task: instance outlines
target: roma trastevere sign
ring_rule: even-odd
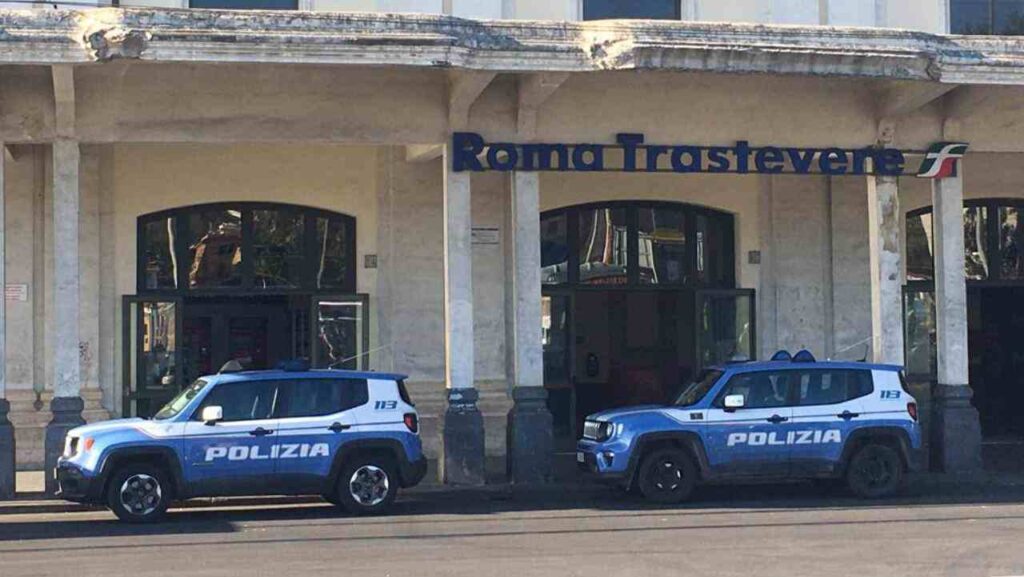
[[[867,147],[854,149],[753,146],[747,141],[738,141],[732,146],[667,145],[647,144],[643,134],[623,133],[616,135],[616,144],[489,143],[480,134],[457,132],[452,137],[452,168],[455,172],[472,171],[527,171],[689,173],[762,174],[797,174],[902,176],[912,174],[925,178],[944,178],[955,174],[956,161],[964,156],[969,145],[962,143],[938,143],[929,148],[916,172],[909,172],[907,168],[907,154],[897,148]],[[610,149],[616,151],[615,160],[611,161]]]

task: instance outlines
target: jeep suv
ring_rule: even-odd
[[[887,496],[899,490],[908,470],[916,467],[921,443],[916,401],[904,390],[901,367],[866,363],[817,362],[804,350],[793,357],[783,350],[770,361],[726,365],[707,369],[668,405],[611,410],[587,417],[576,458],[581,469],[660,502],[678,502],[687,498],[697,483],[723,480],[798,479],[843,480],[857,496],[872,498]]]
[[[61,496],[68,500],[107,505],[122,521],[145,522],[159,520],[173,501],[199,497],[224,496],[318,494],[353,513],[378,513],[390,508],[400,487],[415,486],[425,476],[426,462],[422,453],[417,414],[405,390],[402,375],[331,370],[310,370],[303,366],[298,370],[259,371],[224,373],[198,379],[167,404],[151,419],[122,419],[84,426],[69,431],[56,471]]]

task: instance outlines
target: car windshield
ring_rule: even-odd
[[[673,404],[676,406],[691,406],[703,399],[722,375],[722,370],[710,369],[702,372],[699,376],[699,378],[683,388]]]
[[[191,385],[183,390],[173,399],[161,408],[153,417],[154,420],[163,420],[171,418],[179,414],[198,393],[206,386],[207,382],[201,379],[196,381]]]

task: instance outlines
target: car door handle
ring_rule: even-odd
[[[273,433],[273,430],[265,429],[261,427],[257,427],[256,429],[249,431],[249,435],[257,437],[261,437],[269,435]]]
[[[837,417],[848,421],[854,418],[860,417],[858,413],[854,413],[844,409],[844,412],[837,415]]]
[[[771,423],[776,424],[782,423],[790,420],[786,417],[781,416],[776,414],[777,415],[773,415],[766,420]]]
[[[339,422],[335,422],[327,428],[332,432],[337,433],[350,429],[352,425],[344,425]]]

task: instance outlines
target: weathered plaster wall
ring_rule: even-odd
[[[27,301],[8,301],[6,307],[6,380],[8,389],[32,389],[35,382],[43,379],[38,370],[34,347],[37,331],[41,329],[42,312],[45,307],[43,301],[37,298],[37,288],[42,281],[35,273],[35,255],[42,240],[35,214],[42,202],[45,155],[41,146],[18,146],[13,149],[14,156],[6,160],[4,178],[6,197],[5,241],[6,279],[7,284],[22,284],[27,286]]]

